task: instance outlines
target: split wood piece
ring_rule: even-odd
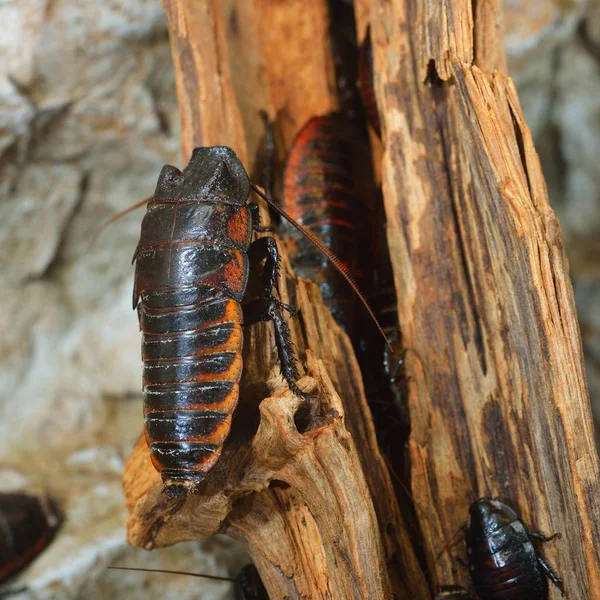
[[[163,0],[163,5],[168,21],[171,48],[176,76],[177,97],[182,123],[182,159],[186,165],[193,149],[198,146],[223,145],[231,147],[238,155],[243,164],[247,164],[247,152],[239,109],[232,86],[224,29],[221,22],[219,2],[212,0],[197,2],[190,0]]]
[[[222,457],[197,494],[182,502],[172,504],[159,494],[159,481],[148,460],[144,443],[140,442],[127,467],[125,483],[130,511],[129,540],[134,544],[149,547],[202,537],[217,531],[227,530],[244,540],[273,598],[282,598],[294,588],[309,597],[389,598],[390,594],[380,534],[373,513],[372,501],[352,442],[340,443],[351,456],[344,462],[338,457],[338,463],[327,472],[331,495],[322,496],[319,506],[326,500],[332,504],[315,523],[323,543],[320,552],[312,547],[312,526],[304,531],[305,515],[313,511],[311,494],[313,482],[299,483],[300,476],[292,472],[290,478],[298,487],[268,489],[270,479],[280,473],[269,473],[248,462],[253,455],[247,454],[257,427],[268,427],[266,411],[259,422],[257,408],[270,393],[267,379],[276,361],[271,325],[265,324],[249,328],[245,336],[243,377],[239,405],[234,418],[234,426]],[[249,116],[253,95],[237,99],[245,107],[241,111],[235,106],[227,115],[224,133],[210,126],[211,114],[221,118],[233,101],[231,75],[236,69],[227,64],[230,53],[223,45],[225,25],[216,3],[164,2],[169,18],[184,130],[184,155],[188,154],[192,145],[231,144],[243,160],[253,161],[257,141],[243,134],[248,130],[240,120],[240,115]],[[329,425],[332,391],[324,384],[327,396],[317,395],[308,425],[314,428]],[[294,407],[283,401],[278,421],[271,421],[271,435],[286,435],[293,424]],[[280,520],[284,531],[297,532],[298,539],[271,539],[270,555],[261,551],[261,539],[268,539],[273,520]],[[206,102],[204,94],[195,105],[197,89],[204,90],[216,77],[224,103]],[[300,307],[308,313],[315,310],[322,316],[318,328],[335,329],[335,324],[319,297],[319,307]],[[379,507],[393,501],[393,489],[387,477],[377,489],[376,499]],[[281,459],[266,441],[276,442],[267,436],[255,458],[265,461]],[[248,538],[243,532],[254,515],[261,526]],[[339,389],[342,393],[361,378],[357,370]],[[268,559],[285,556],[294,560],[283,569]],[[398,548],[398,534],[388,533],[396,537],[394,547],[402,562],[411,551]],[[382,521],[388,530],[400,527],[392,514]],[[280,506],[279,513],[264,515],[260,506]],[[235,19],[227,19],[227,37],[236,31]],[[286,279],[281,282],[282,299],[287,302]],[[311,347],[313,340],[301,339],[301,347]],[[236,510],[241,506],[254,506],[257,511]],[[332,440],[348,438],[341,430]],[[231,516],[227,518],[233,497],[236,501]],[[202,49],[194,36],[202,32]],[[259,77],[248,72],[247,78],[261,81]],[[214,65],[215,73],[208,72],[205,65]],[[188,80],[194,77],[200,80],[190,85]],[[301,552],[300,538],[307,551]],[[279,441],[279,448],[290,448]],[[382,463],[374,471],[381,471]]]
[[[282,163],[298,131],[311,117],[327,113],[338,108],[332,53],[328,33],[331,25],[326,0],[288,0],[281,2],[228,0],[223,13],[223,22],[228,24],[227,37],[233,82],[247,133],[255,130],[258,111],[266,109],[273,119],[278,139],[279,158]],[[409,534],[407,522],[399,509],[392,480],[378,447],[371,415],[364,393],[362,381],[351,344],[338,326],[316,314],[292,321],[292,325],[303,322],[304,328],[294,327],[301,357],[308,346],[323,360],[344,405],[347,427],[356,443],[377,515],[386,550],[386,558],[394,592],[399,598],[410,596],[425,599],[429,597],[429,590]],[[254,361],[269,338],[271,329],[267,328],[248,333]],[[246,137],[251,158],[261,151],[262,137]],[[257,369],[264,373],[272,357],[266,356]],[[244,368],[251,373],[251,380],[260,377],[249,363]],[[311,298],[306,306],[321,309],[322,304]],[[311,334],[304,333],[311,327]],[[296,302],[292,292],[292,303]]]
[[[540,165],[511,80],[503,72],[501,3],[481,0],[373,0],[370,15],[375,56],[376,92],[382,123],[384,144],[383,177],[389,241],[399,302],[399,318],[407,351],[411,429],[412,490],[417,501],[432,584],[468,583],[462,546],[454,543],[470,503],[480,496],[496,496],[512,505],[531,528],[548,533],[561,532],[563,538],[543,547],[543,555],[563,578],[569,598],[600,599],[600,495],[598,460],[583,365],[581,343],[560,227],[549,205]],[[551,587],[551,599],[561,594]]]
[[[248,434],[252,419],[236,419],[229,443],[216,467],[198,491],[184,499],[170,499],[160,492],[161,482],[149,461],[146,443],[140,440],[127,466],[124,483],[131,515],[128,531],[128,542],[148,549],[206,537],[221,532],[229,532],[243,540],[260,569],[261,576],[272,598],[391,598],[376,518],[354,443],[344,426],[343,408],[322,363],[308,353],[308,371],[312,379],[305,377],[299,384],[317,393],[319,413],[302,417],[303,432],[299,431],[295,422],[301,402],[283,387],[278,376],[279,391],[259,404],[260,420],[256,433],[247,444],[236,443]]]

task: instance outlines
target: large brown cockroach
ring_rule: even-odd
[[[327,256],[356,291],[356,286],[335,256],[301,225],[297,223],[250,182],[247,173],[232,149],[224,147],[195,148],[184,172],[168,165],[163,168],[142,224],[140,241],[134,255],[136,265],[133,306],[138,309],[142,340],[145,431],[153,464],[160,473],[167,493],[184,493],[198,485],[218,460],[231,425],[232,414],[237,403],[242,366],[242,326],[262,321],[273,320],[282,374],[294,394],[305,397],[296,385],[298,373],[289,330],[282,311],[294,312],[274,296],[278,286],[279,256],[274,237],[262,237],[251,243],[253,231],[260,231],[257,204],[247,202],[251,188],[307,237]],[[247,285],[250,264],[263,260],[263,298],[250,301],[242,307]]]
[[[232,414],[237,402],[242,368],[242,325],[270,319],[274,322],[282,373],[294,394],[304,395],[296,386],[298,375],[289,329],[281,311],[290,309],[273,296],[278,284],[279,256],[274,238],[263,237],[251,243],[253,230],[259,230],[257,204],[247,204],[251,186],[246,171],[233,151],[225,147],[195,148],[184,173],[169,165],[163,168],[142,224],[140,241],[134,255],[136,266],[133,306],[138,308],[142,340],[145,430],[153,464],[160,473],[167,491],[174,493],[197,486],[217,461],[230,429]],[[249,263],[266,259],[263,276],[265,298],[241,307],[248,281]]]
[[[38,496],[21,493],[1,493],[0,498],[0,584],[24,569],[50,544],[63,521],[64,517],[55,500],[49,496]]]
[[[109,569],[137,571],[181,575],[210,579],[218,581],[226,581],[234,583],[234,590],[235,600],[269,600],[269,596],[256,568],[251,562],[242,568],[235,579],[219,576],[179,571],[123,567],[109,567]]]
[[[287,158],[283,179],[282,205],[288,214],[312,233],[343,262],[346,269],[354,273],[357,248],[357,236],[355,218],[356,207],[359,201],[353,176],[352,161],[354,143],[348,124],[339,113],[332,113],[311,118],[300,130],[293,142]],[[326,304],[337,322],[349,333],[352,327],[355,302],[354,296],[348,297],[346,283],[317,248],[295,230],[283,229],[282,235],[289,239],[290,258],[297,274],[318,284]]]
[[[507,505],[499,501],[486,498],[481,498],[470,506],[468,519],[465,528],[465,538],[469,571],[476,592],[482,600],[546,600],[548,596],[547,578],[565,594],[562,582],[552,569],[536,551],[531,540],[547,542],[560,534],[547,537],[535,532],[528,531],[515,512]]]

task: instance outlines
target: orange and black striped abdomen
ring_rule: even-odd
[[[356,236],[355,211],[358,200],[352,175],[353,141],[347,125],[340,115],[333,113],[310,119],[299,132],[288,155],[284,176],[283,207],[291,217],[306,227],[352,271],[356,256]],[[329,308],[338,322],[347,329],[351,328],[354,298],[349,298],[347,284],[335,269],[317,248],[294,230],[284,233],[293,243],[289,244],[292,262],[298,274],[317,283]]]
[[[196,152],[183,174],[172,167],[164,167],[153,201],[149,205],[142,225],[141,238],[135,256],[136,265],[134,304],[138,309],[143,339],[142,344],[145,433],[154,466],[160,473],[168,491],[186,490],[198,485],[218,460],[230,429],[232,416],[238,399],[242,364],[242,300],[248,280],[248,249],[252,233],[251,214],[245,203],[248,191],[229,197],[224,192],[231,187],[232,172],[225,161],[201,172],[205,163],[195,162]]]
[[[54,499],[48,496],[36,496],[19,493],[2,493],[0,497],[0,583],[17,574],[27,566],[49,545],[63,521],[63,515]]]

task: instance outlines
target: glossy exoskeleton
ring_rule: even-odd
[[[557,536],[546,537],[538,533],[528,531],[515,512],[508,506],[500,501],[482,498],[470,505],[468,520],[465,527],[465,538],[470,575],[476,592],[482,600],[546,600],[548,596],[548,579],[564,593],[564,588],[560,579],[534,548],[531,540],[548,541]]]
[[[237,404],[242,366],[242,325],[273,319],[282,373],[294,394],[303,395],[295,384],[298,374],[288,326],[283,317],[285,306],[274,295],[278,282],[279,257],[275,240],[270,237],[262,237],[251,243],[253,230],[259,231],[257,204],[247,202],[251,187],[248,175],[235,153],[228,147],[204,147],[195,149],[188,165],[182,172],[169,164],[163,168],[142,224],[140,241],[134,255],[136,265],[133,306],[138,308],[142,342],[145,433],[154,466],[160,472],[167,493],[182,493],[198,485],[218,460],[231,425],[232,414]],[[256,299],[242,307],[248,280],[250,264],[264,260],[263,275],[264,298]]]
[[[374,90],[374,68],[373,51],[369,26],[366,31],[364,38],[359,51],[358,86],[360,93],[365,114],[369,123],[378,136],[381,136],[380,120]]]
[[[352,172],[353,140],[346,121],[337,112],[311,118],[298,133],[289,151],[284,174],[282,205],[289,215],[308,229],[327,248],[335,254],[349,271],[353,271],[356,254],[356,236],[355,211],[358,200]],[[326,304],[336,320],[347,331],[351,329],[355,307],[355,297],[348,294],[347,284],[323,254],[297,231],[289,227],[281,233],[289,240],[290,258],[298,275],[309,279],[318,284]]]
[[[64,517],[55,500],[49,496],[38,496],[20,493],[1,493],[0,498],[0,584],[15,575],[25,568],[50,544],[63,521]]]

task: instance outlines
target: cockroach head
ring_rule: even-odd
[[[250,182],[244,167],[233,150],[223,146],[195,148],[188,164],[183,173],[171,165],[165,165],[160,173],[153,201],[164,201],[191,200],[220,202],[228,204],[241,205],[246,204],[250,191]]]
[[[517,514],[508,506],[498,500],[494,500],[487,498],[480,498],[470,506],[469,513],[469,518],[467,522],[467,530],[477,530],[489,533],[504,525],[508,524],[518,519]]]

